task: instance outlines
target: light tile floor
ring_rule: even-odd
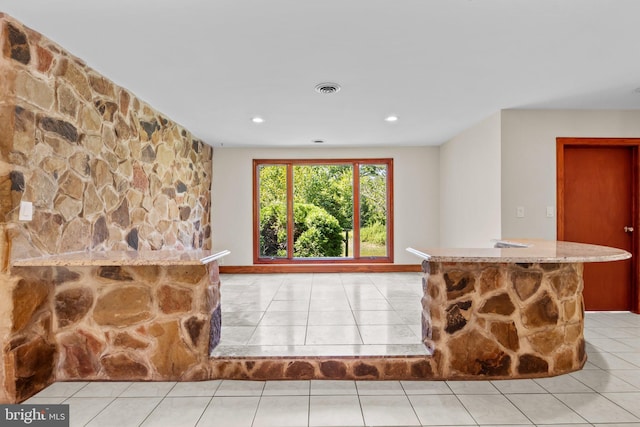
[[[290,274],[222,275],[222,340],[213,353],[212,357],[239,356],[335,355],[346,356],[350,355],[429,354],[421,342],[421,321],[422,273],[394,273],[376,274],[356,273],[336,274]]]
[[[530,380],[484,381],[239,381],[220,380],[188,383],[75,382],[54,384],[26,402],[40,404],[66,403],[70,405],[71,426],[172,426],[222,426],[226,427],[293,426],[499,426],[531,425],[544,426],[612,426],[640,427],[640,316],[629,313],[587,313],[585,331],[589,360],[583,370],[558,377]],[[353,323],[347,324],[349,317],[315,315],[320,325],[311,325],[312,313],[325,310],[307,311],[307,323],[303,326],[306,341],[309,326],[330,326],[333,320],[339,326],[361,326],[353,312],[360,311],[388,311],[413,320],[412,309],[401,308],[416,293],[409,280],[421,281],[419,275],[405,274],[353,275],[353,281],[346,280],[349,275],[340,275],[340,283],[350,307],[355,307],[356,294],[371,296],[362,299],[386,300],[393,310],[352,310]],[[253,300],[233,299],[251,288],[237,276],[222,277],[231,284],[228,291],[223,284],[223,303],[251,306],[244,318],[254,330],[246,335],[245,348],[265,314],[276,310],[269,310],[270,304],[277,301],[306,301],[310,308],[312,299],[302,296],[340,295],[330,284],[314,290],[313,283],[326,283],[339,277],[328,275],[298,275],[296,283],[307,283],[306,290],[283,285],[291,280],[274,275],[253,278],[266,284],[261,296]],[[406,283],[405,296],[393,297],[393,290],[401,288],[398,283]],[[347,349],[359,345],[363,352],[375,344],[346,344]],[[389,313],[381,316],[371,315],[377,323],[381,317],[398,320]],[[297,349],[312,348],[304,342]],[[314,348],[331,347],[335,344],[323,344]],[[331,305],[318,304],[321,309]],[[270,347],[270,343],[255,345]]]

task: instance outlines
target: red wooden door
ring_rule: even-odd
[[[563,234],[561,240],[610,246],[633,252],[633,232],[630,227],[634,227],[634,176],[635,146],[578,146],[564,145],[563,158],[564,175],[562,184],[563,192]],[[586,310],[632,310],[632,260],[616,262],[598,263],[585,263],[584,274],[584,298]]]

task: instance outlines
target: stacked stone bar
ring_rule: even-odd
[[[206,265],[191,265],[164,263],[160,265],[94,266],[41,266],[13,267],[22,279],[13,292],[14,306],[14,328],[6,358],[7,375],[15,385],[16,400],[23,400],[53,381],[76,380],[180,380],[209,379],[209,353],[220,341],[220,283],[218,265],[215,261]]]
[[[423,343],[432,350],[438,376],[444,378],[526,378],[551,376],[581,369],[586,360],[585,345],[583,333],[584,310],[582,300],[583,281],[582,277],[583,267],[581,263],[557,263],[523,264],[438,262],[424,261],[423,336]]]

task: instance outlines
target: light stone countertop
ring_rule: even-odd
[[[163,265],[202,265],[221,258],[229,253],[229,251],[213,252],[209,250],[186,250],[182,251],[172,250],[146,251],[110,251],[76,252],[17,260],[11,264],[15,267],[73,266],[126,266]]]
[[[631,254],[627,251],[610,247],[570,242],[523,239],[496,240],[496,243],[511,247],[493,248],[435,248],[419,249],[407,248],[408,251],[426,260],[436,262],[466,262],[489,263],[571,263],[604,262],[624,260],[630,258]]]

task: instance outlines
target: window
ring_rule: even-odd
[[[393,159],[366,159],[324,160],[254,160],[254,263],[343,262],[393,262],[393,217],[392,213]]]

